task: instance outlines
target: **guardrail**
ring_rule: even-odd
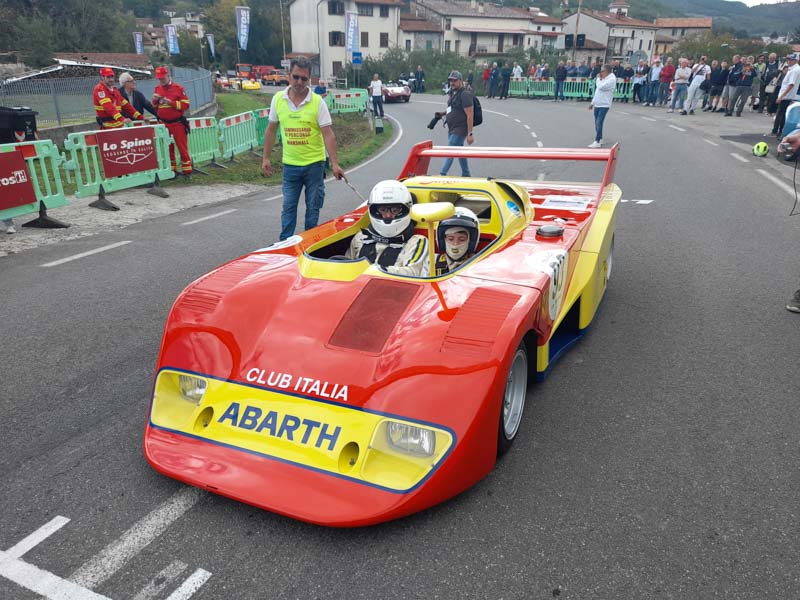
[[[515,97],[553,97],[555,92],[555,80],[551,78],[512,78],[509,87],[509,95]],[[568,98],[581,99],[591,99],[595,89],[595,80],[587,78],[567,78],[564,83],[564,96]],[[617,81],[613,97],[615,100],[632,99],[633,89],[633,82],[628,79],[621,79]]]

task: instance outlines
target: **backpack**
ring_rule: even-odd
[[[475,95],[473,95],[473,127],[481,125],[483,121],[482,112],[482,108],[480,103]],[[461,93],[458,94],[460,107],[463,111],[463,105],[461,101]]]

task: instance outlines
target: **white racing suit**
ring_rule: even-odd
[[[364,229],[353,237],[346,255],[348,259],[366,258],[372,263],[377,264],[388,273],[414,277],[429,277],[428,239],[424,236],[414,234],[414,222],[401,234],[391,238],[387,238],[376,233],[372,228]]]

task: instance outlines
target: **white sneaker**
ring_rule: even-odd
[[[602,142],[594,141],[587,147],[590,148],[601,148],[602,146]]]
[[[6,234],[14,234],[16,233],[16,229],[13,224],[6,227]]]

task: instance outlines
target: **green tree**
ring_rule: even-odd
[[[201,40],[187,30],[180,30],[178,33],[178,41],[180,50],[179,54],[171,56],[171,63],[176,66],[189,67],[197,67],[201,66],[201,52],[205,51],[201,48]],[[203,61],[205,61],[205,56],[203,56]]]
[[[28,65],[34,67],[50,66],[53,62],[53,53],[55,49],[55,33],[52,22],[46,18],[37,16],[28,18],[19,18],[17,22],[18,28],[18,38],[17,43],[24,62]]]
[[[794,30],[791,35],[791,42],[792,44],[796,44],[800,43],[800,26],[799,26],[794,29]]]

